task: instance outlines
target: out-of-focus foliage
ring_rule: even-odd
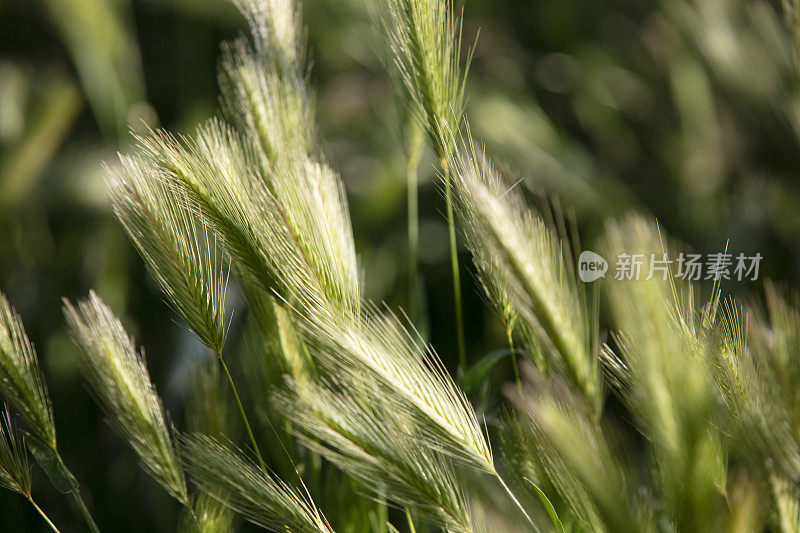
[[[738,252],[763,254],[762,274],[798,285],[800,228],[800,94],[795,3],[706,0],[622,1],[566,0],[464,0],[464,43],[477,42],[466,90],[466,110],[475,137],[485,143],[485,151],[525,179],[516,187],[542,190],[573,210],[586,243],[595,243],[606,219],[633,209],[657,216],[664,230],[698,251],[721,251],[728,239]],[[0,2],[0,287],[24,317],[58,410],[59,447],[65,456],[83,458],[75,474],[93,495],[97,521],[111,529],[172,530],[178,511],[161,497],[158,487],[136,469],[136,459],[101,421],[102,415],[80,387],[59,309],[61,297],[81,295],[93,286],[111,307],[128,318],[130,333],[148,349],[148,366],[169,412],[181,418],[181,397],[193,386],[196,366],[206,364],[204,347],[178,322],[113,216],[105,195],[102,164],[117,165],[115,151],[131,147],[134,133],[158,125],[183,133],[217,110],[216,68],[220,42],[238,34],[245,23],[228,2],[175,0],[30,0]],[[316,93],[316,119],[327,154],[346,185],[366,297],[405,307],[407,301],[404,134],[396,127],[399,110],[382,62],[382,39],[361,0],[306,0],[302,6],[314,69],[308,81]],[[426,316],[420,321],[441,354],[456,354],[447,263],[447,233],[432,153],[425,151],[420,166],[420,265]],[[505,342],[505,328],[481,301],[465,250],[461,257],[468,358],[473,363]],[[491,428],[501,414],[499,384],[513,373],[504,356],[474,388]],[[0,497],[0,517],[15,516],[9,527],[30,531],[41,524],[23,502]],[[57,523],[71,515],[67,502],[54,491],[42,490],[40,500]],[[318,487],[333,502],[339,477],[317,474]],[[776,477],[773,488],[790,508],[797,497]],[[261,424],[265,442],[289,431]],[[731,495],[749,503],[752,495],[731,486]],[[324,509],[332,521],[353,503],[345,500],[341,510]],[[759,288],[730,282],[724,292]],[[357,504],[368,517],[375,509],[366,499]],[[767,370],[779,374],[780,352]],[[229,322],[241,328],[237,305]],[[697,445],[714,448],[713,435]],[[783,316],[777,299],[770,313]],[[132,491],[142,508],[130,506]],[[454,369],[455,356],[444,363]]]

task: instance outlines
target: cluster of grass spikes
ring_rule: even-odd
[[[151,380],[144,354],[109,307],[94,292],[80,302],[64,302],[64,315],[77,349],[76,363],[114,430],[130,447],[147,473],[183,508],[180,531],[226,532],[241,518],[273,531],[416,531],[419,526],[447,531],[743,531],[800,529],[800,314],[797,300],[769,284],[765,306],[722,298],[717,284],[704,304],[694,286],[666,276],[630,281],[602,280],[612,330],[601,341],[599,291],[589,293],[576,278],[572,239],[559,216],[547,207],[534,208],[523,187],[512,187],[471,137],[464,105],[467,60],[462,59],[460,20],[450,0],[383,0],[378,14],[393,77],[409,111],[409,213],[416,216],[416,167],[424,138],[439,161],[450,237],[460,367],[469,373],[461,313],[456,219],[486,298],[506,330],[516,383],[506,387],[507,409],[490,429],[424,338],[395,312],[365,299],[343,182],[320,148],[297,5],[290,0],[241,0],[238,4],[250,33],[224,46],[220,68],[223,110],[187,137],[156,130],[138,139],[138,148],[108,167],[108,194],[115,213],[173,310],[214,356],[197,373],[187,406],[188,428],[176,429]],[[59,529],[33,500],[29,453],[57,488],[74,499],[90,530],[99,530],[58,450],[53,413],[43,373],[17,312],[0,296],[0,395],[7,404],[0,418],[0,485],[25,497],[53,530]],[[599,245],[605,255],[677,253],[677,249],[648,218],[635,215],[608,223]],[[228,301],[231,290],[243,294],[248,311],[236,343],[230,340]],[[231,353],[237,353],[242,368],[227,365]],[[413,219],[408,228],[412,241],[418,238]],[[606,409],[612,394],[622,407]]]

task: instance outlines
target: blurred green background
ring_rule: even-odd
[[[761,275],[797,286],[800,263],[800,89],[791,3],[718,0],[467,0],[464,4],[464,42],[477,42],[468,85],[468,113],[473,133],[519,186],[545,193],[577,221],[585,248],[602,231],[603,220],[635,209],[656,216],[664,230],[698,252],[729,251],[763,255]],[[226,0],[0,0],[0,288],[18,309],[43,362],[53,400],[62,454],[89,494],[96,519],[105,531],[174,531],[178,508],[137,466],[134,454],[109,430],[77,374],[60,310],[62,297],[76,298],[94,288],[114,309],[147,352],[151,374],[177,427],[183,427],[182,399],[194,364],[204,351],[170,311],[110,212],[103,185],[104,165],[115,165],[115,151],[131,149],[133,132],[155,125],[186,134],[217,110],[216,64],[220,43],[244,30],[243,20]],[[368,295],[398,307],[408,303],[405,170],[398,110],[383,63],[382,41],[369,16],[371,0],[305,0],[302,7],[309,38],[310,82],[317,93],[318,121],[330,161],[344,176]],[[443,204],[430,153],[420,163],[420,266],[426,311],[422,327],[451,369],[455,366],[455,344]],[[469,359],[474,362],[504,347],[502,328],[483,304],[466,252],[461,255]],[[63,531],[78,531],[82,524],[61,496],[36,472],[33,494]],[[0,494],[0,523],[6,531],[44,531],[45,527],[20,497]],[[481,389],[469,391],[491,423],[498,410],[500,384],[509,369],[501,363]],[[761,283],[733,283],[724,287],[727,294],[758,293]]]

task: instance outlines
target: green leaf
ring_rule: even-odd
[[[468,395],[474,394],[486,380],[498,362],[499,362],[511,354],[508,350],[500,350],[489,353],[483,357],[476,363],[462,372],[458,378],[458,384],[464,392]]]
[[[554,507],[546,495],[532,480],[525,478],[533,488],[542,505],[545,509],[558,533],[565,533],[564,527],[558,516]]]
[[[48,477],[56,489],[65,494],[77,492],[79,485],[76,479],[67,468],[57,451],[55,451],[40,440],[28,432],[25,440],[31,453],[39,465]]]

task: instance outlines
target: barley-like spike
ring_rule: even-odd
[[[455,147],[454,132],[458,130],[464,106],[464,87],[466,72],[462,73],[460,57],[461,41],[461,21],[454,13],[453,0],[389,0],[384,3],[382,20],[385,32],[389,35],[393,61],[396,68],[396,74],[405,90],[406,97],[419,120],[425,127],[437,156],[442,160],[447,160]]]
[[[185,509],[182,513],[178,528],[179,533],[233,533],[233,514],[227,506],[215,499],[204,493],[195,496],[192,500],[192,505],[190,509]]]
[[[329,374],[352,382],[393,404],[394,408],[406,413],[417,421],[419,435],[428,445],[444,450],[486,472],[495,474],[491,449],[470,403],[446,371],[437,355],[416,334],[409,332],[390,311],[382,312],[370,304],[365,304],[362,315],[347,317],[319,309],[309,317],[309,307],[298,313],[301,319],[300,326],[312,353]]]
[[[29,498],[31,491],[31,480],[29,462],[24,443],[12,424],[10,413],[6,408],[0,414],[0,486],[23,495]]]
[[[544,348],[550,364],[563,374],[581,393],[595,412],[599,412],[602,400],[602,389],[597,355],[593,352],[588,318],[584,309],[584,299],[567,263],[569,257],[553,229],[527,206],[519,191],[506,185],[488,159],[468,141],[454,161],[460,211],[465,236],[488,296],[503,314],[525,322]]]
[[[335,464],[367,488],[377,499],[384,492],[395,505],[413,509],[418,515],[451,531],[472,531],[473,527],[467,498],[446,455],[428,446],[420,446],[416,439],[416,427],[413,418],[397,414],[392,404],[384,404],[379,396],[356,392],[360,387],[358,383],[339,383],[307,384],[290,380],[287,392],[278,395],[277,402],[282,413],[292,422],[294,430],[304,444]]]
[[[33,345],[29,340],[23,326],[21,318],[9,303],[4,295],[0,292],[0,393],[20,414],[22,418],[36,436],[55,451],[56,445],[56,434],[51,403],[43,375]]]
[[[206,345],[217,353],[222,353],[225,338],[224,316],[227,281],[226,270],[214,236],[195,214],[197,210],[184,192],[170,183],[160,170],[147,162],[120,155],[121,169],[115,173],[109,172],[108,186],[114,211],[174,310],[179,314]]]
[[[128,443],[136,453],[146,469],[156,481],[175,498],[188,507],[190,502],[182,469],[174,451],[169,428],[162,404],[150,379],[145,363],[144,352],[139,352],[119,321],[95,293],[91,292],[88,298],[75,305],[64,301],[64,312],[74,340],[78,347],[78,363],[85,377],[110,420],[111,425]]]
[[[181,436],[181,451],[183,460],[195,483],[205,492],[243,515],[256,524],[279,531],[295,531],[307,533],[333,533],[325,518],[307,494],[291,487],[281,480],[264,471],[243,456],[241,452],[230,447],[209,436],[200,433]]]

